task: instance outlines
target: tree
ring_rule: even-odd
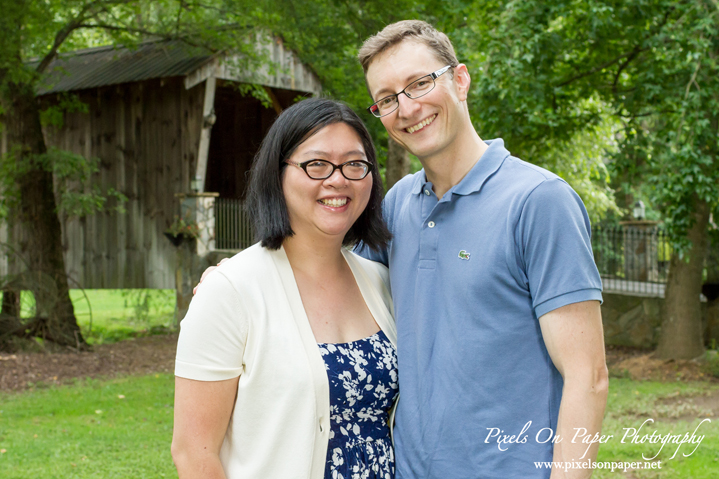
[[[619,126],[619,143],[610,166],[612,173],[625,179],[624,192],[630,192],[640,181],[649,186],[649,196],[662,215],[674,246],[666,295],[659,355],[665,358],[691,358],[703,353],[699,301],[709,216],[719,212],[719,162],[717,158],[719,125],[719,79],[717,59],[719,52],[719,6],[715,0],[639,0],[623,1],[605,0],[541,2],[531,0],[520,2],[486,2],[468,22],[478,35],[465,35],[467,45],[484,40],[479,60],[484,71],[478,100],[486,111],[480,117],[484,127],[511,138],[531,155],[557,151],[556,145],[570,145],[578,138],[608,121]]]
[[[228,49],[245,54],[249,61],[253,58],[252,9],[249,3],[213,1],[202,3],[168,0],[157,1],[121,0],[70,0],[63,2],[28,0],[2,0],[0,4],[3,14],[0,18],[0,94],[3,124],[6,131],[8,149],[7,158],[11,164],[18,193],[17,216],[23,230],[25,261],[33,279],[26,283],[36,294],[36,318],[29,324],[7,321],[0,323],[0,338],[13,333],[38,335],[64,345],[84,347],[85,343],[74,315],[64,263],[61,231],[54,189],[51,159],[43,137],[40,106],[36,97],[37,85],[58,53],[100,43],[116,42],[129,47],[145,38],[176,39],[215,51]],[[16,288],[10,287],[4,297],[3,312],[16,312]]]

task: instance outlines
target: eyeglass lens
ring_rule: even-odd
[[[336,166],[330,162],[323,160],[316,160],[305,164],[305,172],[313,179],[324,179],[330,177]],[[358,161],[345,163],[339,166],[342,174],[347,178],[353,180],[358,180],[363,178],[369,173],[369,168],[367,164]]]
[[[410,98],[414,99],[422,96],[430,92],[435,87],[435,82],[430,75],[428,75],[417,80],[406,87],[404,93]],[[398,95],[392,95],[383,99],[382,99],[375,104],[377,108],[371,110],[375,114],[383,115],[392,111],[398,107]]]

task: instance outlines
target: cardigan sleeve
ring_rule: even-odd
[[[238,377],[243,371],[243,355],[247,333],[247,322],[240,300],[240,296],[226,276],[221,271],[216,271],[205,279],[192,300],[187,314],[181,322],[176,356],[175,376],[202,381],[218,381]]]

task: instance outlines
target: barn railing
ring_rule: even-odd
[[[215,203],[215,249],[239,250],[247,248],[253,244],[253,234],[251,221],[245,209],[242,200],[229,198],[216,198]]]

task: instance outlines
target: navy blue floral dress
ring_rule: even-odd
[[[318,345],[326,366],[330,388],[330,420],[331,428],[327,454],[325,479],[394,479],[394,457],[388,424],[388,416],[398,391],[396,350],[383,332],[379,332],[370,337],[347,343]]]

